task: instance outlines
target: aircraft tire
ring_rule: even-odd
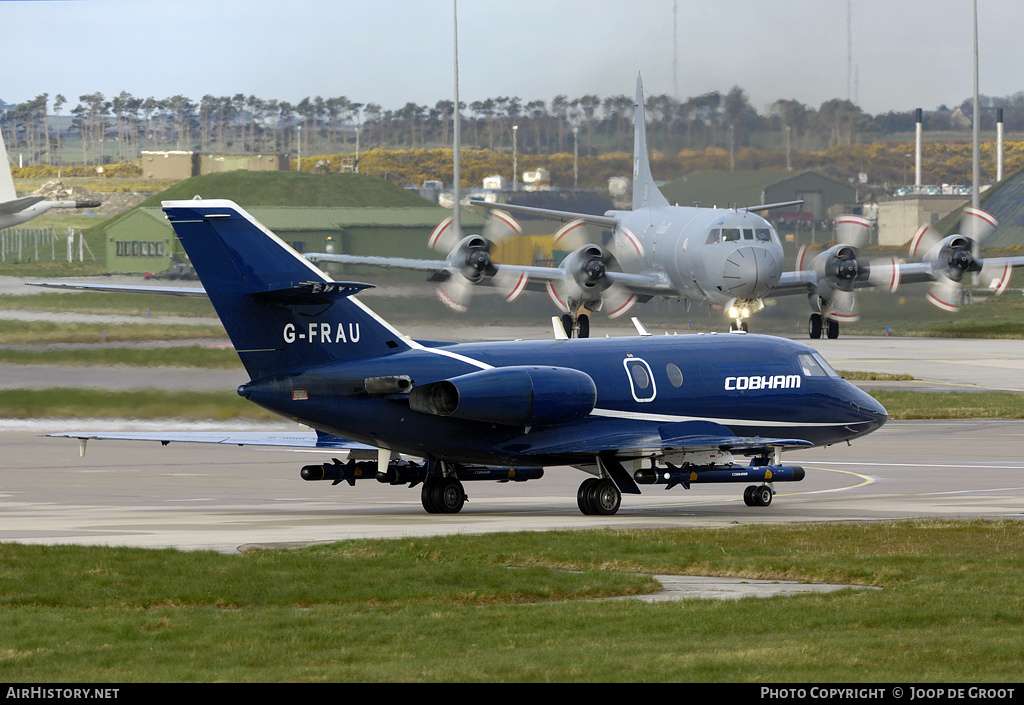
[[[602,479],[592,486],[589,495],[590,504],[593,510],[592,514],[608,516],[616,514],[621,504],[621,493],[612,481],[608,479]]]
[[[568,314],[563,314],[561,317],[561,322],[564,330],[567,337],[571,338],[574,337],[573,325],[573,321],[572,317]]]
[[[756,487],[753,497],[756,503],[756,506],[761,506],[765,507],[770,506],[773,498],[773,492],[771,488],[766,485]]]
[[[578,506],[582,514],[587,515],[591,515],[595,513],[592,508],[590,497],[591,491],[594,485],[599,482],[599,478],[588,478],[581,483],[577,495]]]
[[[758,486],[752,485],[745,488],[743,495],[743,500],[745,505],[749,507],[756,506],[755,503],[754,493],[756,492]]]
[[[820,339],[822,331],[822,316],[818,313],[812,313],[809,319],[808,330],[809,338],[814,339]]]
[[[749,332],[748,329],[748,323],[744,321],[741,325],[741,331],[745,333]]]
[[[837,339],[839,336],[839,324],[836,320],[829,319],[827,322],[827,339]]]
[[[435,489],[438,482],[434,477],[429,477],[424,480],[421,491],[421,503],[427,513],[440,513],[435,501]]]
[[[589,338],[589,316],[585,314],[578,316],[578,322],[579,328],[577,338]]]

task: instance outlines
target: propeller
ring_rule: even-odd
[[[428,247],[448,252],[446,260],[449,278],[437,288],[438,298],[450,309],[459,313],[465,313],[472,297],[474,287],[489,278],[493,286],[502,292],[507,301],[514,301],[525,290],[528,279],[527,273],[511,269],[503,269],[492,262],[491,253],[493,246],[509,236],[521,234],[522,229],[519,223],[506,211],[490,210],[486,219],[482,235],[471,235],[460,238],[453,224],[452,217],[445,218],[431,233],[428,239]]]
[[[895,257],[864,259],[858,251],[869,243],[872,226],[871,220],[855,215],[843,215],[836,219],[835,228],[837,244],[809,260],[808,246],[802,246],[798,252],[796,264],[798,276],[807,279],[813,279],[806,274],[813,272],[817,296],[827,303],[827,317],[840,322],[855,322],[860,318],[855,291],[856,284],[887,288],[890,293],[897,291],[900,281],[900,266]]]
[[[912,238],[909,249],[911,256],[918,257],[930,264],[935,279],[926,297],[929,303],[941,310],[951,313],[957,312],[961,303],[963,278],[968,273],[973,274],[973,282],[987,287],[996,295],[1003,293],[1008,286],[1012,273],[1012,266],[993,262],[989,263],[980,257],[980,247],[998,227],[998,220],[991,214],[983,210],[971,207],[964,207],[960,223],[960,233],[951,235],[944,238],[928,225],[921,226]]]

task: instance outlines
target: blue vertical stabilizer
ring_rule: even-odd
[[[163,208],[192,263],[246,369],[253,378],[317,363],[385,355],[409,347],[400,333],[351,296],[369,285],[335,282],[233,202],[225,200],[164,201]]]

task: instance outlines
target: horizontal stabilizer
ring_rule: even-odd
[[[373,288],[374,285],[354,282],[314,282],[273,290],[257,292],[250,294],[253,298],[288,305],[323,304],[341,298],[345,298],[368,288]]]
[[[156,441],[165,444],[172,442],[181,442],[249,446],[281,447],[287,448],[345,450],[375,450],[375,447],[327,434],[304,432],[176,432],[105,432],[101,433],[79,432],[46,434],[51,437],[75,438],[83,441],[96,440]]]

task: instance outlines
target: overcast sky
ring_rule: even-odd
[[[647,94],[676,94],[679,99],[740,86],[761,113],[777,98],[795,99],[815,108],[828,99],[852,97],[869,114],[958,104],[972,94],[972,2],[964,0],[677,0],[677,22],[673,22],[674,0],[458,0],[460,98],[465,103],[499,95],[550,101],[555,95],[632,95],[636,73],[642,73]],[[43,93],[64,95],[73,108],[81,95],[99,91],[109,99],[124,90],[140,97],[251,95],[295,102],[318,95],[399,108],[408,102],[431,106],[452,96],[453,0],[163,0],[0,0],[0,35],[5,45],[0,100],[17,104]],[[979,0],[980,93],[1001,97],[1024,90],[1024,44],[1019,37],[1024,18],[1023,0]],[[851,4],[853,84],[848,92],[847,13]],[[674,25],[678,58],[673,71]]]

